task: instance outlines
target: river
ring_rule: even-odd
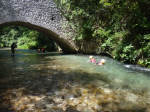
[[[150,69],[145,68],[137,65],[129,64],[122,63],[111,58],[107,56],[97,55],[92,55],[98,63],[102,59],[106,59],[105,65],[100,66],[86,61],[90,60],[89,59],[89,55],[77,54],[65,54],[61,52],[52,52],[38,53],[37,50],[26,50],[18,49],[13,57],[9,54],[11,54],[10,48],[0,48],[0,112],[53,112],[118,112],[150,112]]]

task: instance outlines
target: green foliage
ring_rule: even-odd
[[[0,47],[4,47],[4,44],[0,44]]]
[[[17,31],[17,27],[13,26],[9,26],[11,27],[4,27],[0,28],[0,33],[1,31],[0,35],[1,33],[0,38],[0,42],[3,47],[6,46],[12,46],[10,45],[14,42],[17,42],[17,38],[19,37],[19,32]]]
[[[55,45],[54,41],[53,41],[47,37],[43,34],[42,34],[39,32],[32,30],[30,30],[30,29],[19,26],[5,26],[0,28],[0,45],[1,47],[8,46],[12,46],[10,45],[14,42],[17,43],[17,47],[19,48],[26,49],[36,49],[42,47],[46,48],[47,51],[53,51],[57,50],[55,46]]]
[[[106,53],[112,56],[113,58],[118,59],[124,62],[125,61],[136,63],[140,59],[145,60],[141,62],[145,64],[143,65],[149,66],[150,61],[149,58],[148,54],[150,54],[150,14],[150,10],[149,5],[150,7],[150,1],[148,0],[94,0],[54,0],[60,10],[62,15],[67,19],[67,23],[74,32],[71,33],[74,34],[74,40],[79,41],[83,40],[87,41],[91,41],[96,38],[98,43],[100,43],[97,52],[100,53]],[[67,24],[62,27],[67,27]]]
[[[26,44],[18,46],[18,48],[23,49],[29,49],[29,45]]]

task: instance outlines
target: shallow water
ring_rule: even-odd
[[[75,54],[64,54],[60,52],[53,52],[39,53],[35,50],[17,50],[14,56],[10,56],[10,48],[0,48],[0,92],[1,90],[0,99],[1,107],[0,112],[17,111],[34,112],[38,111],[45,112],[59,112],[64,111],[71,112],[75,111],[76,112],[80,111],[89,112],[112,112],[116,111],[119,112],[125,111],[146,112],[150,111],[150,69],[130,64],[125,64],[106,56],[94,55],[94,57],[98,63],[101,59],[105,59],[106,61],[105,65],[100,66],[87,62],[89,58],[89,55]]]

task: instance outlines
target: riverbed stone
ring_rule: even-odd
[[[138,97],[138,96],[132,93],[127,93],[126,98],[124,98],[128,101],[135,103],[137,101]]]
[[[80,105],[77,105],[76,109],[79,111],[83,111],[85,107],[83,104],[78,104]]]

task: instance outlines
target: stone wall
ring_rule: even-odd
[[[29,28],[35,30],[36,30],[44,34],[55,41],[62,49],[64,52],[73,53],[77,52],[78,49],[75,48],[77,48],[74,43],[70,38],[70,40],[64,35],[69,32],[65,29],[61,27],[61,24],[64,22],[65,22],[65,18],[61,16],[59,10],[56,6],[54,1],[52,0],[0,0],[0,26],[7,25],[17,25]],[[60,22],[62,21],[62,23]]]

